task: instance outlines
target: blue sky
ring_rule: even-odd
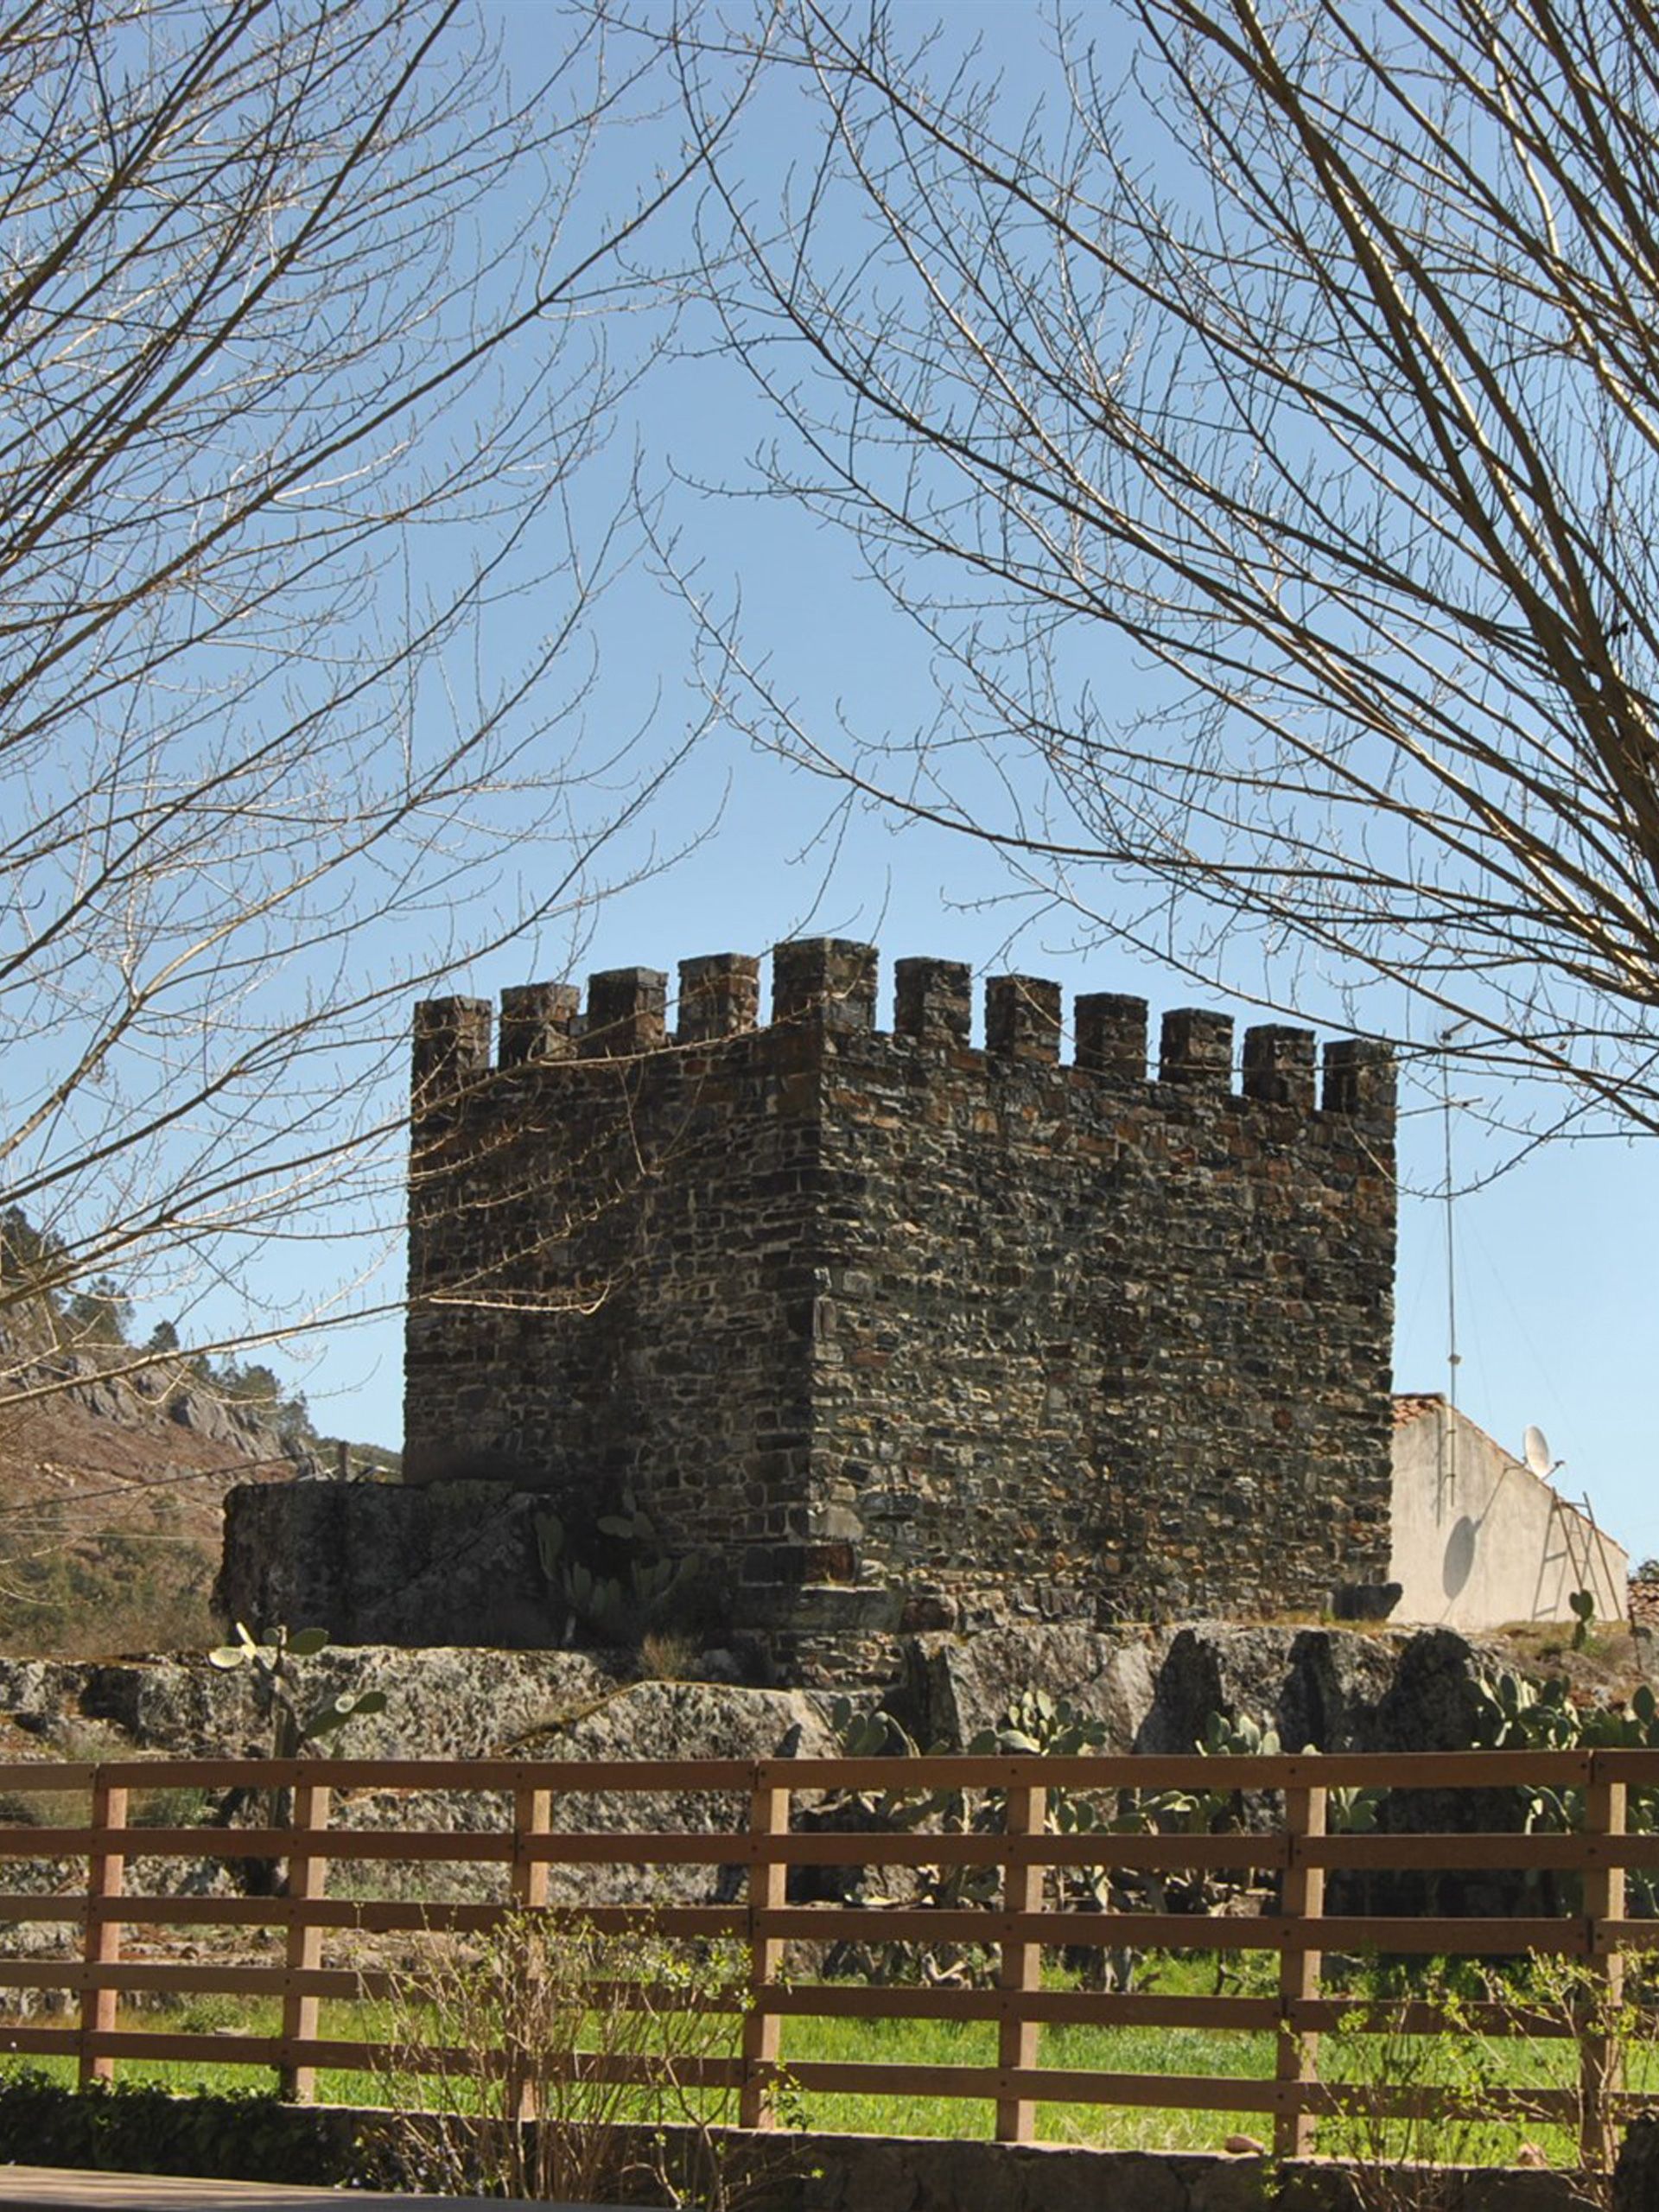
[[[591,909],[581,944],[554,936],[501,955],[457,979],[457,987],[492,995],[507,983],[636,963],[671,970],[682,957],[726,949],[760,950],[779,938],[812,930],[868,938],[882,947],[885,989],[893,957],[927,952],[1059,977],[1069,989],[1130,988],[1154,1007],[1230,1003],[1167,967],[1104,942],[1079,950],[1076,919],[1019,889],[982,847],[839,804],[834,787],[780,761],[720,720],[621,866],[692,838],[684,860]],[[1638,1558],[1659,1550],[1647,1376],[1651,1256],[1659,1224],[1659,1183],[1651,1142],[1612,1136],[1541,1147],[1487,1182],[1515,1149],[1487,1135],[1484,1117],[1511,1105],[1490,1075],[1452,1073],[1453,1179],[1474,1185],[1454,1204],[1460,1404],[1510,1449],[1530,1422],[1546,1429],[1566,1495],[1589,1497],[1599,1517]],[[613,444],[608,480],[588,487],[596,516],[636,473],[655,495],[654,520],[702,592],[737,619],[746,645],[814,731],[874,736],[926,728],[939,707],[930,658],[859,570],[851,547],[801,513],[751,498],[753,458],[774,432],[741,373],[701,351],[696,309],[683,328],[689,348],[647,381]],[[601,625],[599,681],[588,710],[594,743],[650,715],[667,739],[705,714],[684,607],[645,560],[609,601]],[[1445,1389],[1448,1349],[1442,1120],[1431,1066],[1403,1095],[1396,1386]],[[385,1320],[327,1337],[297,1375],[325,1427],[390,1441],[400,1431],[400,1331]],[[951,10],[952,32],[981,31],[1031,83],[1038,11],[1012,4]],[[518,70],[535,61],[556,18],[531,0],[495,8]],[[792,151],[785,117],[760,117],[750,146],[760,184]],[[600,184],[622,196],[646,142],[606,147]],[[1129,696],[1140,676],[1107,639],[1093,681]],[[1338,993],[1311,986],[1306,1014],[1327,1036],[1341,1028]],[[1280,985],[1254,955],[1230,979],[1242,992]],[[1096,886],[1090,893],[1102,912],[1139,911],[1134,894]],[[1262,1016],[1243,996],[1230,1007],[1243,1021]],[[400,1262],[392,1253],[380,1285],[394,1285]],[[533,878],[537,855],[527,849],[520,869]]]

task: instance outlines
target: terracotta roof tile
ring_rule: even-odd
[[[1442,1393],[1411,1394],[1400,1393],[1393,1396],[1393,1427],[1397,1429],[1403,1427],[1430,1412],[1442,1408],[1446,1402]]]

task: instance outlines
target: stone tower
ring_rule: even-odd
[[[1318,1100],[1313,1036],[1277,1026],[1247,1030],[1236,1089],[1231,1022],[1207,1012],[1166,1013],[1150,1077],[1145,1003],[1111,994],[1077,998],[1067,1063],[1058,985],[1008,975],[987,984],[982,1047],[971,1043],[969,971],[947,960],[899,961],[892,1030],[877,1028],[877,954],[865,944],[817,938],[774,951],[770,1023],[758,1027],[759,962],[721,955],[681,963],[677,1031],[665,1031],[666,976],[636,968],[593,976],[583,1011],[569,986],[534,985],[504,993],[494,1055],[486,1001],[430,1001],[416,1014],[404,1479],[416,1486],[475,1479],[545,1493],[577,1521],[632,1488],[671,1548],[716,1555],[736,1626],[766,1633],[781,1664],[875,1653],[895,1630],[1022,1617],[1114,1618],[1325,1606],[1337,1588],[1385,1578],[1389,1526],[1389,1354],[1395,1223],[1393,1077],[1384,1049],[1351,1039],[1326,1046]]]

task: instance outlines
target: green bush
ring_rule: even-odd
[[[0,2076],[0,2159],[64,2168],[321,2184],[337,2179],[321,2139],[295,2126],[293,2111],[271,2093],[249,2090],[178,2095],[156,2085],[129,2082],[75,2088],[32,2068]]]

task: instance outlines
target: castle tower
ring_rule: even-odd
[[[416,1014],[405,1478],[416,1486],[477,1478],[544,1492],[574,1524],[632,1491],[671,1548],[717,1554],[736,1624],[772,1637],[782,1664],[872,1651],[899,1629],[1008,1618],[1319,1608],[1340,1586],[1384,1580],[1389,1550],[1394,1101],[1387,1052],[1354,1039],[1326,1046],[1319,1098],[1312,1035],[1276,1026],[1246,1032],[1236,1088],[1231,1023],[1203,1011],[1166,1014],[1150,1077],[1144,1003],[1104,993],[1076,1001],[1068,1060],[1059,987],[1038,977],[991,978],[976,1047],[968,970],[947,960],[899,962],[892,1031],[880,1030],[874,949],[819,938],[776,949],[769,1023],[759,1026],[759,963],[734,954],[683,962],[671,1038],[662,972],[629,968],[591,978],[584,1012],[563,986],[531,986],[505,995],[493,1064],[483,1001],[429,1001]]]

